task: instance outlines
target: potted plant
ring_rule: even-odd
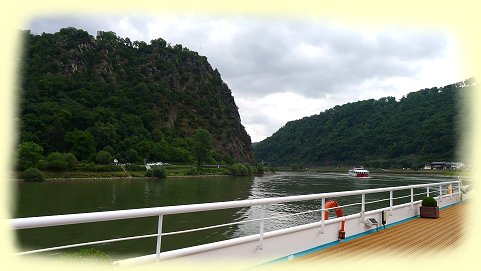
[[[437,205],[437,201],[432,197],[427,197],[422,200],[422,204],[420,207],[420,217],[425,218],[439,218],[439,208]]]

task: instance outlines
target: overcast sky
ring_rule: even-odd
[[[138,15],[82,17],[62,16],[35,18],[25,27],[37,34],[44,32],[53,33],[64,27],[80,28],[95,36],[98,31],[115,31],[118,36],[146,42],[160,37],[172,45],[180,44],[207,57],[212,67],[218,69],[223,79],[231,89],[240,113],[242,122],[254,142],[260,141],[271,135],[289,121],[319,113],[334,106],[360,100],[390,96],[400,98],[410,92],[425,88],[445,85],[463,80],[470,76],[460,75],[455,39],[445,32],[423,29],[383,26],[374,28],[360,25],[344,24],[338,21],[264,18],[255,17],[216,17],[185,15],[142,16]]]

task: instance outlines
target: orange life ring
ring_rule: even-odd
[[[447,193],[449,194],[453,194],[454,190],[453,192],[453,188],[451,184],[448,185]]]
[[[342,207],[341,209],[339,206],[341,206],[334,200],[328,200],[325,204],[323,209],[334,208],[336,209],[334,209],[337,217],[341,217],[345,216],[343,214]],[[341,229],[339,232],[339,239],[344,239],[345,237],[345,232],[344,228],[345,224],[345,220],[342,220],[341,225]],[[325,210],[324,213],[324,219],[327,220],[328,218],[329,210]],[[338,207],[339,207],[339,208],[335,208],[336,207]]]

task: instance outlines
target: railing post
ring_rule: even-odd
[[[163,214],[159,215],[158,226],[157,240],[156,251],[156,261],[159,262],[160,258],[161,244],[162,226],[163,222]]]
[[[321,233],[324,234],[325,222],[325,198],[322,198],[321,201]]]
[[[264,226],[264,222],[266,209],[266,205],[264,204],[263,203],[261,210],[260,230],[260,236],[258,248],[260,250],[264,249],[263,248],[263,242]]]
[[[428,185],[427,187],[427,196],[428,198],[430,194],[430,190]]]
[[[390,213],[391,214],[393,206],[393,190],[388,191],[390,192],[390,197],[389,201],[390,207],[389,205]]]
[[[365,194],[360,195],[362,196],[361,201],[361,223],[364,223],[365,219]]]
[[[412,187],[410,190],[411,194],[411,198],[410,196],[411,200],[411,208],[410,206],[411,210],[413,210],[414,196],[414,192]]]
[[[461,203],[462,201],[462,196],[461,183],[459,175],[458,178],[458,185],[457,183],[458,187],[458,192],[460,199]]]
[[[439,196],[438,201],[442,201],[442,185],[439,185]]]

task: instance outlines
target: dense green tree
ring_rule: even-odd
[[[197,164],[197,168],[199,168],[202,162],[206,161],[208,157],[209,152],[211,149],[212,144],[211,143],[211,136],[209,132],[204,129],[198,129],[193,136],[193,152],[195,156]]]
[[[164,138],[165,137],[163,132],[159,128],[155,128],[151,134],[152,140],[155,142],[161,142]]]
[[[36,166],[37,162],[43,159],[43,148],[39,145],[35,143],[31,142],[24,142],[18,146],[17,151],[18,167],[22,170]]]
[[[67,169],[74,169],[75,167],[78,163],[78,161],[74,154],[70,153],[63,153],[64,159],[66,161],[67,165]]]
[[[152,168],[152,176],[157,178],[160,179],[165,179],[167,175],[165,167],[161,166],[155,166],[153,167]]]
[[[96,163],[100,164],[105,165],[109,164],[113,162],[113,159],[112,155],[108,152],[103,150],[98,152],[97,151],[96,157],[95,159]]]
[[[101,121],[97,121],[92,129],[91,128],[93,137],[94,136],[95,140],[99,146],[105,147],[111,145],[117,141],[117,138],[116,129],[113,124],[109,123],[105,123]]]
[[[110,146],[105,146],[103,149],[103,151],[105,151],[109,153],[113,156],[116,154],[115,150]]]
[[[234,164],[229,167],[229,172],[230,170],[231,175],[238,176],[246,176],[250,175],[249,172],[248,167],[247,169],[246,165],[239,163],[235,163],[237,164]]]
[[[143,140],[133,146],[136,151],[137,151],[138,155],[141,160],[146,159],[150,159],[151,157],[152,152],[153,144],[151,141],[147,140]]]
[[[131,163],[135,163],[139,161],[139,157],[137,151],[133,149],[130,149],[124,154],[126,162]]]
[[[66,170],[68,167],[68,163],[66,159],[65,158],[64,154],[63,154],[59,152],[53,152],[48,155],[46,159],[47,163],[47,168],[53,170],[59,171]]]
[[[90,132],[78,130],[74,130],[74,131],[67,133],[65,137],[66,141],[70,144],[70,152],[75,155],[78,159],[83,160],[87,159],[96,153],[96,142],[94,138]]]
[[[170,145],[164,140],[160,141],[162,142],[156,142],[152,144],[151,156],[151,160],[154,161],[172,161],[170,153]]]
[[[183,162],[193,162],[194,160],[190,151],[186,149],[179,147],[175,147],[171,149],[171,159],[172,161]]]
[[[25,180],[25,181],[40,182],[44,181],[45,178],[44,177],[40,170],[39,170],[36,168],[28,168],[28,169],[24,171],[21,175],[21,178]]]
[[[264,166],[261,164],[257,164],[256,167],[257,174],[264,174]]]

